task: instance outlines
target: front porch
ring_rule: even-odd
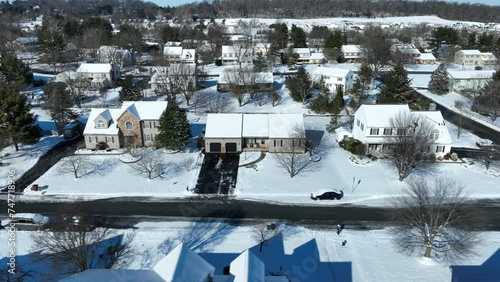
[[[252,152],[263,151],[268,151],[268,146],[267,144],[269,139],[265,138],[244,138],[243,141],[242,151]]]

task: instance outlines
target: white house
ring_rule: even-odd
[[[427,147],[423,153],[430,154],[434,154],[438,157],[448,154],[451,150],[452,140],[446,126],[440,111],[411,111],[408,105],[370,105],[364,104],[355,112],[354,119],[353,129],[352,133],[354,138],[361,141],[367,148],[367,153],[382,153],[392,147],[387,138],[397,133],[399,129],[391,128],[390,120],[399,114],[404,113],[412,113],[423,116],[433,127],[430,133],[432,141],[431,145]]]
[[[303,115],[299,114],[208,114],[207,118],[205,134],[205,151],[208,153],[235,153],[254,150],[258,151],[281,152],[288,152],[292,150],[296,152],[304,152],[305,148]]]
[[[269,43],[258,43],[254,45],[253,52],[256,57],[258,53],[259,54],[265,57],[270,50],[271,46],[271,44]]]
[[[323,63],[325,59],[323,53],[321,52],[317,52],[313,51],[312,52],[310,48],[293,48],[293,53],[298,55],[298,57],[296,63],[299,64],[319,64]]]
[[[332,92],[335,93],[337,86],[341,86],[344,92],[346,92],[352,88],[354,79],[354,74],[351,70],[347,69],[332,67],[328,67],[320,66],[313,71],[312,78],[317,82],[322,78],[324,79],[326,87]]]
[[[363,53],[361,49],[360,45],[343,45],[341,49],[346,62],[350,63],[357,62],[361,62],[363,59]]]
[[[241,63],[242,64],[253,64],[253,52],[252,48],[245,48],[244,46],[237,44],[233,45],[222,45],[221,56],[222,62],[224,65],[237,64]]]
[[[119,48],[116,46],[100,46],[97,54],[99,63],[115,63],[120,66],[123,67],[129,66],[134,64],[134,58],[133,54],[130,50]]]
[[[172,64],[167,67],[156,67],[152,69],[152,74],[149,83],[151,86],[151,90],[156,92],[159,91],[171,91],[171,85],[172,85],[187,89],[196,89],[196,66],[193,64]]]
[[[196,62],[196,49],[184,49],[183,47],[177,46],[165,46],[163,52],[165,57],[169,62],[178,63],[186,63],[195,64]]]
[[[103,87],[109,87],[115,84],[115,83],[120,77],[120,68],[114,63],[107,63],[103,64],[95,63],[82,63],[79,67],[76,72],[78,77],[85,78],[89,79],[92,88],[97,89]]]
[[[450,81],[451,89],[458,92],[469,89],[477,89],[482,87],[491,80],[495,70],[480,70],[462,71],[448,70],[449,79]]]
[[[425,65],[434,64],[436,63],[436,59],[432,53],[421,53],[421,55],[415,59],[417,64],[421,64]]]
[[[483,67],[484,66],[495,65],[497,62],[497,58],[491,53],[484,53],[478,50],[460,50],[455,53],[454,63],[464,66],[479,66]]]

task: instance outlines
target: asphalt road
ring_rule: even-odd
[[[151,216],[156,217],[178,217],[195,219],[202,218],[252,219],[281,220],[293,223],[308,224],[336,224],[341,223],[353,225],[358,224],[390,224],[387,210],[383,208],[342,205],[341,202],[336,202],[331,205],[321,205],[301,206],[237,200],[224,197],[199,197],[177,201],[159,201],[147,198],[126,198],[104,199],[77,203],[56,201],[51,203],[49,196],[45,202],[16,202],[15,209],[16,213],[27,212],[46,214],[70,214],[80,208],[90,214],[104,215],[108,217],[129,217],[131,224],[146,219]],[[490,201],[484,200],[470,205],[485,222],[480,229],[485,230],[500,230],[500,201]],[[0,204],[0,215],[4,215],[7,211],[7,204],[4,199]]]

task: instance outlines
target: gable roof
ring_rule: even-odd
[[[206,127],[205,134],[205,138],[241,138],[242,130],[242,122],[243,118],[242,114],[208,114],[207,117]]]
[[[409,112],[410,110],[407,104],[401,105],[392,104],[388,105],[380,104],[372,105],[364,104],[356,111],[355,116],[362,114],[365,118],[365,125],[368,127],[373,127],[377,128],[390,127],[389,121],[397,114],[401,112]]]
[[[342,52],[345,53],[362,53],[360,45],[343,45],[341,48]]]
[[[421,53],[420,57],[417,58],[417,60],[436,60],[435,56],[431,53]]]
[[[303,118],[303,114],[269,114],[269,138],[293,138],[295,134],[297,134],[296,130],[301,130],[301,131],[305,130]]]
[[[115,135],[119,133],[119,129],[116,125],[116,121],[123,111],[122,109],[112,109],[92,108],[88,118],[88,121],[85,127],[84,131],[84,135],[90,134],[95,135]],[[110,115],[112,122],[110,123],[108,128],[96,128],[95,126],[96,118],[102,114],[105,116]]]
[[[460,50],[456,52],[461,52],[465,55],[479,55],[482,53],[478,50]]]
[[[151,270],[142,270],[120,269],[90,269],[83,272],[77,273],[71,276],[58,281],[63,282],[85,282],[108,281],[137,281],[160,282],[165,282],[155,271]]]
[[[267,138],[269,135],[269,114],[244,114],[243,125],[242,137],[255,137],[253,138],[263,137]]]
[[[167,55],[182,55],[183,49],[183,47],[171,46],[165,46],[164,49],[164,54]]]
[[[112,67],[110,63],[106,64],[86,63],[82,63],[79,67],[76,72],[79,73],[109,73],[112,69]]]
[[[349,69],[330,67],[325,67],[321,66],[321,67],[316,68],[313,73],[313,77],[316,76],[327,76],[340,77],[344,78],[348,76],[348,75],[353,72]]]
[[[124,101],[122,104],[122,109],[128,110],[135,116],[140,120],[159,120],[162,114],[168,105],[168,101]]]
[[[233,282],[265,282],[265,267],[264,263],[251,252],[247,250],[242,253],[234,260],[230,264],[230,273],[235,276]]]
[[[153,269],[164,281],[171,282],[185,281],[194,282],[205,282],[208,275],[213,276],[214,274],[215,268],[193,251],[182,243],[181,243],[164,258],[155,265]],[[142,278],[141,281],[145,281]]]

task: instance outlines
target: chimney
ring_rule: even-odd
[[[433,102],[432,101],[429,105],[429,111],[436,111],[436,104]]]

